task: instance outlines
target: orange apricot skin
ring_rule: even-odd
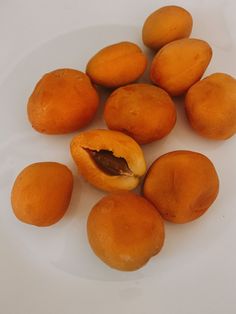
[[[76,131],[84,127],[90,123],[95,116],[99,103],[99,97],[88,76],[82,72],[72,69],[58,69],[44,75],[37,84],[28,101],[27,108],[28,118],[33,128],[40,133],[51,134],[63,134]]]
[[[93,56],[89,61],[87,65],[86,72],[91,79],[94,83],[105,87],[112,88],[118,87],[124,85],[131,83],[137,80],[144,72],[146,68],[147,64],[147,59],[145,55],[139,47],[135,44],[131,42],[121,42],[106,47],[102,49]]]
[[[218,194],[219,188],[219,179],[214,166],[208,158],[202,154],[190,151],[173,151],[158,158],[152,165],[148,171],[143,187],[143,194],[158,210],[164,219],[174,223],[180,224],[192,221],[203,215],[215,200]]]
[[[87,223],[87,232],[90,245],[94,252],[104,263],[113,268],[124,271],[133,271],[138,269],[145,265],[150,258],[160,252],[163,245],[165,236],[163,220],[154,206],[142,197],[130,192],[123,191],[110,194],[101,199],[92,209],[89,215]]]

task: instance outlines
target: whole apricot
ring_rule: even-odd
[[[152,81],[173,96],[177,96],[184,93],[195,83],[202,77],[212,57],[212,50],[208,43],[199,39],[180,39],[170,43],[161,48],[154,58],[152,62],[150,76]]]
[[[114,193],[104,197],[93,207],[89,215],[87,225],[87,232],[90,245],[96,255],[105,263],[111,267],[119,270],[128,271],[133,271],[138,269],[147,263],[149,259],[160,251],[163,245],[165,236],[164,231],[164,225],[161,216],[152,204],[142,197],[130,192],[124,192]]]
[[[121,87],[114,91],[108,98],[105,105],[104,118],[109,129],[121,131],[132,137],[140,144],[150,143],[151,142],[162,138],[170,132],[174,126],[176,121],[176,111],[174,103],[168,94],[163,90],[155,86],[148,84],[133,84]]]
[[[166,154],[158,158],[151,166],[146,177],[143,188],[143,193],[146,198],[153,203],[160,213],[163,218],[174,223],[185,223],[196,219],[205,213],[217,197],[219,186],[219,181],[217,173],[213,164],[207,157],[200,153],[189,151],[175,151]]]
[[[139,47],[135,44],[131,42],[121,42],[106,47],[102,49],[93,56],[90,60],[87,65],[86,72],[94,83],[106,87],[112,88],[117,87],[131,83],[137,80],[144,72],[146,68],[147,64],[147,58]]]
[[[157,50],[169,43],[175,40],[185,38],[190,36],[192,29],[193,22],[191,14],[188,11],[181,7],[172,5],[162,7],[150,14],[143,25],[142,34],[143,41],[145,45],[152,49]]]
[[[82,72],[71,69],[59,69],[45,74],[37,84],[32,94],[29,99],[27,107],[29,120],[31,123],[33,128],[39,132],[49,134],[61,134],[73,132],[87,125],[94,117],[98,107],[99,101],[98,93],[91,83],[91,82],[88,76]]]
[[[185,100],[185,108],[188,119],[193,129],[202,136],[212,139],[223,140],[230,138],[236,133],[236,81],[232,76],[222,73],[215,73],[194,84],[187,92]]]
[[[11,194],[11,201],[14,214],[22,222],[38,226],[49,226],[59,221],[64,215],[69,205],[71,197],[73,185],[73,177],[71,172],[65,165],[54,162],[38,162],[40,163],[35,163],[28,166],[18,175],[14,183]]]

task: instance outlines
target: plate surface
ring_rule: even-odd
[[[178,115],[176,126],[169,136],[160,141],[143,146],[148,166],[159,156],[172,150],[183,149],[198,151],[208,156],[216,166],[220,179],[220,193],[216,201],[206,214],[194,222],[184,225],[175,225],[166,223],[166,240],[164,249],[141,270],[130,273],[123,273],[110,269],[94,256],[88,245],[86,235],[86,220],[91,207],[105,194],[92,187],[76,174],[76,169],[69,154],[69,144],[74,134],[59,136],[50,136],[42,135],[34,131],[27,120],[26,111],[27,100],[36,82],[43,74],[56,68],[68,67],[84,70],[88,59],[100,48],[109,44],[125,40],[137,42],[141,47],[140,28],[122,25],[108,25],[85,28],[60,36],[41,46],[23,59],[12,71],[0,86],[1,108],[0,124],[3,131],[0,135],[0,178],[1,183],[0,196],[2,206],[0,224],[0,246],[3,250],[3,268],[0,272],[1,279],[0,298],[3,302],[5,313],[27,313],[30,309],[32,313],[73,313],[77,307],[84,313],[96,311],[106,314],[117,304],[112,311],[118,314],[125,305],[127,313],[150,313],[159,308],[162,313],[222,313],[233,314],[236,310],[234,299],[236,280],[235,268],[236,256],[235,250],[236,224],[235,172],[236,147],[234,138],[224,142],[209,141],[196,135],[189,127],[184,113],[181,99],[176,100]],[[26,225],[17,221],[12,213],[10,203],[10,193],[12,184],[19,171],[27,165],[39,161],[57,161],[67,164],[73,171],[75,178],[75,184],[71,204],[66,216],[57,224],[49,228],[38,228]],[[236,71],[235,59],[236,43],[230,33],[219,41],[213,33],[210,43],[214,51],[214,57],[205,75],[219,71],[235,75]],[[88,128],[106,127],[102,119],[103,104],[107,95],[103,93],[100,109],[95,119]],[[11,305],[11,294],[16,300],[16,306]],[[201,33],[197,33],[198,37],[204,38],[204,29]],[[141,80],[148,83],[148,74]],[[151,53],[142,47],[148,54],[151,59]],[[88,299],[93,299],[93,306]],[[66,310],[66,304],[71,308]],[[99,303],[100,309],[96,310]]]

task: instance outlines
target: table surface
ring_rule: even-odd
[[[92,281],[77,278],[56,270],[42,267],[38,269],[30,268],[24,260],[19,259],[17,264],[7,247],[0,247],[1,256],[0,269],[0,312],[4,314],[34,314],[42,313],[46,314],[79,313],[107,313],[148,314],[152,313],[167,314],[236,314],[235,296],[236,286],[236,246],[230,241],[227,249],[216,247],[212,255],[206,262],[206,268],[202,270],[202,275],[196,278],[192,272],[176,283],[168,281],[161,289],[143,289],[143,280],[121,282],[108,282]],[[18,62],[31,51],[53,38],[73,30],[93,25],[107,25],[111,24],[132,25],[141,25],[148,14],[164,4],[179,4],[190,10],[198,19],[198,28],[205,31],[205,39],[214,40],[216,45],[226,47],[230,43],[236,45],[235,17],[236,7],[234,0],[224,1],[191,1],[121,0],[117,1],[101,0],[97,1],[91,0],[1,0],[0,6],[0,83],[4,80]],[[208,290],[210,280],[212,289]],[[234,32],[227,32],[234,27]],[[0,230],[0,236],[4,236]]]

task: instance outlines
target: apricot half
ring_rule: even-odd
[[[134,189],[139,183],[146,170],[146,164],[142,150],[138,144],[130,137],[120,132],[102,129],[96,129],[83,132],[73,138],[71,144],[71,154],[78,168],[79,173],[91,184],[100,189],[107,191],[130,190]]]

